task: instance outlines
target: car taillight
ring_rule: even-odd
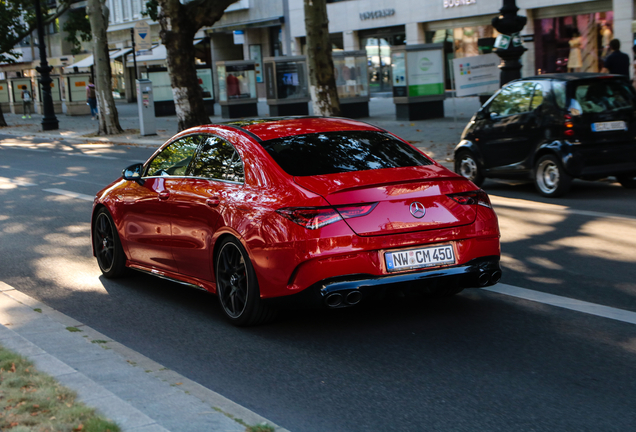
[[[460,204],[465,205],[480,205],[485,207],[492,208],[492,206],[488,196],[482,189],[477,191],[466,192],[451,194],[447,195],[452,199]]]
[[[277,210],[278,213],[292,221],[308,229],[318,229],[327,225],[346,219],[364,216],[370,213],[378,203],[365,204],[338,207],[286,208]]]
[[[574,135],[574,131],[573,129],[574,125],[572,121],[572,116],[569,114],[565,114],[564,117],[564,125],[566,129],[565,128],[564,134],[569,137],[575,136]]]

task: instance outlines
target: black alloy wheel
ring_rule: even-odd
[[[534,176],[535,186],[538,192],[545,197],[558,197],[564,195],[570,188],[573,177],[566,173],[557,157],[551,154],[548,154],[541,157],[537,162],[535,166]]]
[[[484,177],[478,163],[469,151],[464,150],[457,153],[455,159],[455,172],[470,180],[478,187],[484,182]]]
[[[103,208],[98,211],[93,227],[93,239],[94,249],[98,264],[104,276],[108,278],[115,278],[124,275],[126,271],[125,262],[126,264],[126,257],[123,251],[118,234],[111,216],[106,208]]]
[[[260,298],[260,294],[256,277],[252,264],[246,251],[239,241],[232,237],[227,237],[222,242],[217,253],[215,270],[216,278],[217,292],[224,314],[233,325],[240,326],[246,326],[262,324],[272,320],[275,316],[275,311],[268,307]]]

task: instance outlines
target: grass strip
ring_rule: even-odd
[[[121,432],[120,428],[115,423],[108,421],[96,413],[94,409],[89,407],[78,401],[76,393],[60,384],[53,378],[36,370],[29,360],[1,346],[0,347],[0,431],[24,432]]]

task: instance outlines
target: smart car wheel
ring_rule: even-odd
[[[104,276],[108,278],[115,278],[124,275],[126,271],[125,263],[126,259],[115,225],[108,211],[104,207],[98,211],[93,228],[93,235],[94,249],[98,264]]]
[[[534,178],[537,191],[542,195],[548,197],[556,197],[561,196],[569,190],[573,178],[565,172],[559,160],[553,155],[545,155],[540,158],[536,164]]]
[[[471,153],[467,151],[462,151],[457,154],[455,161],[455,172],[463,176],[473,182],[476,185],[480,187],[484,180],[484,177],[481,172],[480,168],[477,162]]]
[[[630,175],[621,175],[617,176],[617,178],[618,182],[624,187],[630,189],[635,189],[636,187],[636,176]]]
[[[217,293],[224,313],[230,322],[237,326],[246,326],[266,323],[274,318],[275,312],[262,302],[255,273],[248,254],[238,240],[232,237],[228,237],[222,242],[217,253],[215,270],[216,274]]]

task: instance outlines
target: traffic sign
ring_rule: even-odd
[[[152,43],[150,33],[150,26],[147,22],[142,20],[137,22],[134,27],[135,33],[135,43],[137,51],[146,50],[150,50],[152,47]]]

